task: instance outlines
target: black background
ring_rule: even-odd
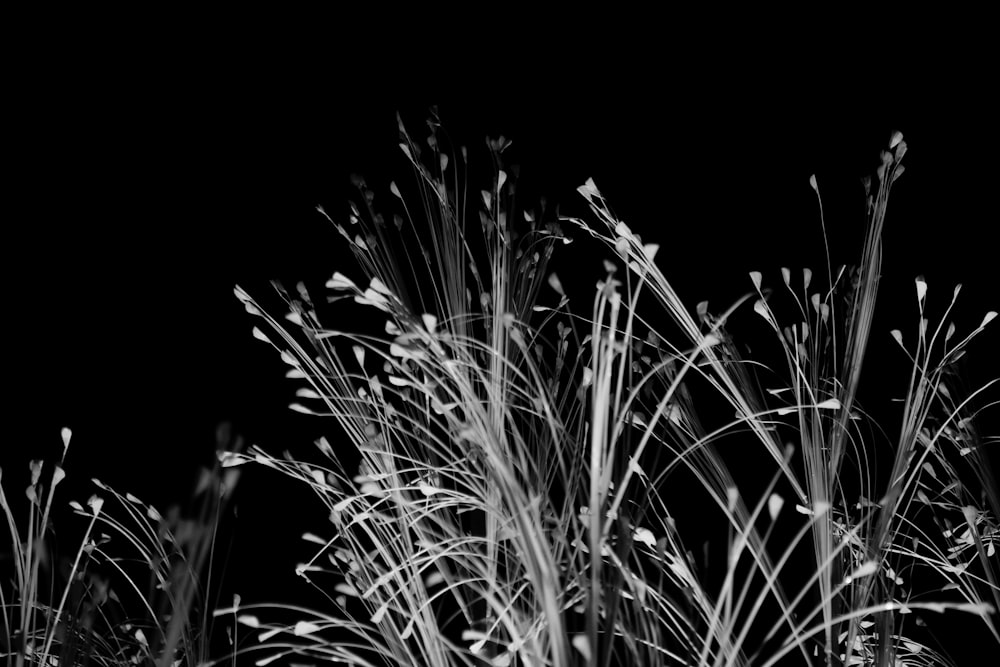
[[[132,34],[126,47],[97,39],[57,51],[26,47],[13,68],[5,135],[7,209],[3,247],[5,431],[1,452],[8,493],[27,459],[57,455],[60,426],[73,427],[65,500],[86,498],[91,475],[162,506],[188,497],[198,464],[211,462],[216,424],[229,419],[248,440],[276,454],[285,449],[308,456],[324,424],[285,409],[295,389],[273,351],[250,336],[252,322],[231,294],[235,283],[267,298],[269,279],[321,278],[350,267],[334,231],[313,209],[319,202],[342,220],[352,171],[363,173],[376,188],[410,175],[397,150],[396,111],[416,130],[429,103],[438,104],[447,130],[479,151],[485,136],[510,136],[525,188],[569,208],[579,205],[575,188],[592,175],[616,212],[648,241],[661,243],[660,263],[689,304],[708,298],[719,311],[749,289],[748,270],[759,269],[777,283],[779,266],[822,268],[822,239],[810,174],[816,173],[824,199],[835,265],[858,260],[865,216],[860,178],[873,171],[893,129],[902,130],[911,149],[890,203],[881,311],[873,354],[893,354],[889,328],[913,332],[916,320],[913,277],[924,274],[938,309],[957,281],[965,284],[957,321],[968,329],[998,305],[995,265],[996,104],[988,93],[989,68],[974,53],[916,60],[888,68],[883,47],[821,64],[796,53],[701,49],[589,42],[543,57],[532,44],[499,48],[472,67],[464,49],[420,63],[420,46],[388,51],[383,40],[344,46],[342,26],[306,54],[269,47],[265,38],[240,40],[240,48],[210,37],[196,52],[172,38],[144,50],[142,33]],[[247,470],[239,492],[232,590],[262,600],[298,587],[291,569],[312,552],[298,537],[304,528],[324,525],[323,509],[290,483],[264,471]],[[976,346],[970,371],[979,382],[996,376],[995,337]]]

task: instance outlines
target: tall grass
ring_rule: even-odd
[[[976,329],[960,332],[952,322],[960,289],[942,301],[921,277],[914,282],[912,330],[874,330],[888,199],[907,147],[895,133],[866,192],[868,224],[859,266],[834,268],[830,256],[818,271],[750,273],[747,294],[720,313],[685,305],[660,268],[658,249],[617,218],[592,180],[578,189],[590,213],[573,218],[527,208],[516,197],[517,173],[505,164],[506,139],[488,140],[482,169],[465,149],[453,147],[433,114],[425,141],[414,140],[400,122],[400,147],[413,178],[390,186],[385,202],[361,180],[345,224],[330,217],[359,265],[334,274],[321,301],[300,284],[291,292],[275,284],[287,310],[276,317],[240,287],[235,293],[261,325],[253,334],[274,347],[299,385],[294,411],[334,419],[310,460],[235,445],[221,432],[217,467],[201,474],[194,517],[161,513],[137,497],[102,484],[86,504],[70,502],[82,532],[79,547],[64,555],[56,547],[54,494],[62,480],[71,433],[65,429],[59,465],[31,462],[26,524],[17,501],[0,492],[11,545],[0,586],[0,653],[13,665],[185,665],[338,662],[355,665],[942,665],[965,638],[939,643],[933,629],[955,616],[998,645],[1000,498],[978,417],[996,404],[996,378],[968,391],[960,374],[962,359],[996,313],[990,310]],[[330,521],[302,537],[317,548],[295,571],[326,598],[328,606],[212,604],[217,530],[243,463],[254,462],[301,481],[325,507]],[[899,423],[875,423],[857,398],[869,381],[900,391]],[[909,362],[906,376],[886,379],[867,357],[873,338],[889,334]],[[571,272],[598,252],[601,279],[581,300],[579,275],[562,282],[549,261],[559,252]],[[229,620],[229,654],[218,659],[209,640],[217,617]],[[746,338],[764,338],[757,357],[746,357]],[[819,186],[813,177],[823,232],[827,232]]]
[[[182,518],[179,506],[173,506],[166,516],[131,493],[121,494],[95,478],[92,482],[99,489],[85,504],[70,501],[73,513],[83,518],[85,526],[79,545],[70,555],[62,551],[55,527],[53,501],[57,487],[66,475],[64,467],[72,431],[62,429],[63,448],[59,463],[54,466],[46,487],[43,478],[45,467],[43,460],[31,461],[26,530],[20,526],[15,508],[0,485],[0,504],[10,534],[12,571],[2,570],[0,585],[0,655],[11,665],[153,665],[160,667],[206,664],[211,656],[212,604],[205,595],[212,590],[217,529],[240,475],[236,470],[202,469],[195,493],[195,513]],[[242,449],[241,439],[230,440],[228,425],[219,427],[220,446],[236,452]]]
[[[997,381],[962,394],[955,366],[996,312],[971,331],[959,333],[949,321],[959,288],[938,324],[924,314],[934,294],[923,279],[916,279],[917,328],[892,333],[911,363],[900,424],[872,424],[857,399],[862,382],[880,371],[865,362],[878,300],[883,230],[891,186],[902,173],[906,144],[897,132],[866,189],[868,222],[861,261],[853,270],[827,263],[819,272],[782,270],[776,283],[753,271],[748,294],[720,314],[684,305],[655,260],[659,251],[615,217],[593,180],[578,189],[591,211],[587,218],[550,219],[515,200],[516,178],[504,165],[505,139],[490,140],[486,187],[476,190],[466,148],[454,151],[434,115],[425,142],[413,140],[400,121],[401,149],[413,171],[410,185],[392,185],[384,203],[362,180],[346,224],[330,219],[356,257],[360,275],[338,272],[325,284],[332,296],[317,302],[301,283],[292,294],[277,286],[288,310],[274,317],[241,287],[235,293],[262,325],[253,335],[275,347],[300,385],[292,410],[332,418],[331,441],[320,439],[310,462],[263,451],[221,454],[224,467],[255,461],[304,482],[329,511],[329,523],[302,537],[319,549],[295,571],[330,600],[324,611],[284,606],[295,620],[269,622],[260,606],[219,609],[258,632],[259,645],[243,649],[261,664],[284,658],[364,665],[902,665],[947,665],[947,658],[925,641],[938,612],[965,615],[1000,643],[994,612],[1000,601],[997,579],[998,489],[975,424]],[[586,309],[577,307],[547,263],[570,242],[603,248],[605,270]],[[752,308],[782,362],[772,369],[745,357],[729,325],[733,315]],[[750,457],[772,472],[764,482],[746,479],[731,463]],[[357,307],[377,315],[378,329],[366,329]],[[703,539],[722,562],[696,558]]]

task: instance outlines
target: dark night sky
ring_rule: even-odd
[[[6,136],[16,168],[6,179],[15,204],[4,225],[6,431],[3,462],[54,455],[61,425],[75,428],[67,471],[80,482],[94,475],[163,504],[184,498],[197,462],[211,459],[216,422],[229,418],[253,442],[273,451],[312,452],[311,439],[323,429],[284,408],[294,392],[274,354],[250,336],[251,322],[231,294],[234,283],[266,295],[268,278],[322,277],[345,268],[335,234],[312,209],[319,202],[335,213],[345,206],[350,172],[359,171],[375,184],[409,176],[398,155],[395,110],[418,122],[427,103],[437,102],[451,131],[477,148],[484,134],[510,136],[525,181],[550,198],[574,206],[577,186],[592,175],[619,215],[649,240],[661,243],[661,261],[691,305],[707,297],[720,308],[750,287],[745,272],[760,268],[776,282],[780,266],[820,268],[822,241],[809,174],[818,174],[837,263],[853,262],[860,247],[864,208],[859,178],[872,170],[893,129],[902,129],[910,148],[890,206],[883,299],[908,304],[876,334],[915,322],[909,308],[916,273],[927,274],[933,295],[950,294],[953,282],[965,282],[964,317],[969,326],[998,305],[994,250],[988,245],[995,218],[997,106],[983,90],[982,68],[957,75],[946,66],[889,83],[865,71],[802,73],[784,61],[691,66],[673,62],[596,61],[594,78],[509,61],[494,90],[474,77],[457,77],[451,87],[371,83],[380,73],[315,62],[306,74],[289,61],[283,68],[239,67],[236,56],[205,61],[63,63],[25,74]],[[246,476],[240,518],[282,501],[282,485],[261,472]],[[278,523],[260,529],[278,541],[296,533]],[[983,379],[998,372],[981,343]]]

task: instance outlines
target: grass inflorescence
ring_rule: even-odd
[[[11,665],[103,665],[153,665],[160,667],[207,664],[211,656],[212,606],[207,593],[212,590],[217,529],[240,475],[238,471],[224,471],[220,465],[202,469],[194,495],[196,502],[194,516],[182,517],[179,506],[172,506],[166,516],[131,493],[120,493],[97,479],[91,480],[98,490],[84,503],[70,501],[69,506],[86,527],[73,553],[61,553],[53,517],[56,488],[66,475],[63,467],[73,432],[64,427],[62,455],[46,481],[44,460],[31,461],[26,528],[20,527],[14,507],[0,486],[0,502],[11,539],[10,568],[3,568],[0,586],[0,655]],[[240,452],[241,440],[230,441],[228,424],[219,428],[220,447]]]
[[[885,667],[949,664],[950,645],[933,628],[944,618],[961,617],[998,645],[1000,501],[979,413],[995,404],[996,379],[968,391],[959,364],[996,313],[988,311],[977,328],[960,332],[952,320],[960,290],[956,288],[938,322],[929,320],[934,293],[922,277],[915,281],[913,330],[874,331],[888,199],[908,146],[896,132],[865,190],[868,224],[859,265],[811,270],[750,273],[746,294],[720,312],[683,302],[661,269],[661,250],[618,219],[592,179],[578,189],[589,213],[568,218],[517,200],[517,171],[506,163],[507,139],[488,139],[481,171],[464,147],[454,147],[433,113],[425,140],[415,140],[400,121],[400,148],[413,177],[376,194],[361,178],[345,221],[319,211],[343,238],[358,266],[333,273],[320,300],[300,282],[292,291],[274,283],[286,310],[277,316],[239,286],[235,294],[258,323],[252,335],[274,347],[298,385],[293,411],[332,419],[312,456],[274,455],[262,448],[219,447],[217,467],[202,477],[203,502],[197,518],[164,517],[150,505],[101,483],[87,504],[70,503],[85,527],[80,546],[59,568],[51,548],[53,492],[64,475],[61,461],[44,484],[42,461],[31,463],[27,528],[0,490],[13,547],[0,589],[0,648],[11,664],[281,664],[562,666],[567,665],[869,665]],[[289,603],[209,605],[218,524],[242,465],[253,463],[301,481],[323,507],[329,520],[301,537],[316,548],[294,571],[328,601],[322,609]],[[903,393],[897,424],[875,423],[857,397],[873,375],[870,342],[886,333],[910,362],[903,378],[878,378]],[[600,279],[584,303],[552,267],[559,252],[568,267],[599,254]],[[232,648],[221,658],[210,651],[213,619],[224,619]],[[823,231],[827,235],[819,184],[812,178]],[[759,355],[739,343],[752,335]]]
[[[902,173],[906,144],[897,132],[866,188],[868,224],[860,265],[793,273],[781,268],[779,283],[751,272],[749,293],[720,314],[684,305],[655,260],[659,250],[617,219],[592,179],[579,188],[591,215],[550,219],[516,200],[516,176],[504,165],[505,138],[486,142],[493,167],[481,190],[472,186],[467,150],[453,150],[434,116],[425,142],[415,141],[400,122],[400,147],[414,175],[410,186],[392,185],[382,209],[362,179],[346,223],[328,218],[350,246],[362,273],[335,272],[326,302],[316,301],[301,282],[293,293],[277,286],[288,310],[273,317],[244,289],[235,294],[262,324],[253,335],[273,345],[301,385],[294,411],[334,418],[337,446],[322,438],[311,461],[275,457],[259,448],[223,459],[228,467],[252,460],[303,481],[328,508],[329,525],[302,537],[320,547],[296,572],[329,596],[329,610],[303,611],[295,623],[268,623],[250,608],[219,610],[260,631],[262,658],[402,665],[933,665],[947,659],[924,640],[935,611],[966,615],[997,641],[996,484],[976,429],[977,413],[996,381],[961,395],[955,365],[995,313],[973,331],[958,332],[948,319],[928,323],[924,308],[931,296],[923,278],[915,282],[919,326],[912,334],[892,333],[912,362],[899,428],[873,428],[857,397],[864,376],[881,271],[882,235],[891,185]],[[570,242],[603,248],[605,271],[587,308],[572,303],[548,260]],[[771,369],[743,354],[729,320],[749,308],[770,333],[781,364]],[[752,455],[767,477],[748,486],[730,462],[733,450]],[[371,311],[380,328],[369,331],[337,313],[359,304]],[[699,558],[703,539],[722,559]]]

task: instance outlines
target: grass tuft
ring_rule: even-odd
[[[734,667],[804,664],[892,667],[953,664],[954,638],[940,637],[941,618],[957,617],[998,645],[1000,496],[986,447],[997,438],[982,434],[982,411],[995,407],[998,379],[965,388],[960,365],[997,312],[969,332],[954,325],[958,287],[936,322],[941,296],[922,276],[914,281],[916,326],[887,332],[909,362],[905,376],[887,379],[869,357],[878,305],[888,199],[908,146],[894,133],[873,179],[866,181],[867,226],[859,265],[835,268],[828,251],[821,270],[751,271],[746,294],[720,312],[685,304],[661,270],[663,251],[616,217],[593,179],[577,189],[589,211],[585,217],[562,217],[517,199],[518,171],[506,163],[507,139],[488,139],[480,169],[465,147],[455,147],[432,112],[426,140],[416,141],[400,121],[400,147],[412,178],[391,183],[384,198],[356,177],[358,196],[343,222],[319,211],[344,239],[358,265],[333,274],[320,301],[301,283],[292,290],[273,284],[286,309],[276,316],[239,286],[234,292],[256,323],[251,335],[274,349],[298,384],[292,411],[331,419],[331,438],[319,438],[312,456],[276,456],[219,430],[218,465],[201,473],[193,518],[174,507],[165,516],[141,499],[93,479],[97,492],[85,503],[69,502],[83,534],[71,556],[57,553],[53,500],[72,435],[64,428],[59,464],[30,463],[26,513],[0,488],[0,504],[12,542],[0,582],[0,655],[15,665],[179,665],[344,663],[349,665],[522,666],[704,665]],[[328,521],[301,535],[311,553],[294,571],[327,601],[321,610],[288,603],[218,605],[216,533],[244,465],[253,463],[300,481],[325,508]],[[868,382],[899,388],[898,423],[877,423],[858,399]],[[572,255],[561,265],[577,271],[596,252],[602,257],[600,280],[580,298],[578,276],[554,271],[556,252]],[[211,646],[216,619],[226,622],[230,650],[219,658]],[[827,230],[819,184],[813,177],[823,231]]]
[[[31,461],[26,528],[16,520],[15,509],[0,485],[0,502],[11,539],[11,573],[4,567],[0,590],[0,655],[11,665],[149,665],[159,667],[207,665],[211,652],[212,617],[206,591],[211,589],[216,532],[222,513],[238,481],[239,471],[203,470],[195,495],[199,505],[195,517],[183,518],[175,505],[166,516],[130,493],[122,494],[98,480],[92,480],[98,491],[84,505],[74,500],[67,504],[86,526],[73,555],[60,554],[54,523],[53,501],[56,487],[65,477],[63,466],[71,438],[70,429],[62,429],[63,454],[45,484],[45,466],[41,460]],[[227,436],[219,445],[240,451],[240,441],[230,442]]]
[[[774,288],[762,272],[751,273],[752,290],[720,314],[686,307],[655,261],[659,250],[617,219],[592,179],[578,189],[591,213],[582,218],[552,218],[516,200],[517,173],[504,164],[505,139],[486,141],[491,171],[471,174],[466,148],[455,149],[433,114],[426,142],[417,142],[400,123],[400,147],[413,174],[408,184],[394,182],[385,201],[358,179],[359,196],[344,223],[327,216],[355,255],[361,273],[337,272],[327,283],[327,302],[316,301],[301,283],[293,293],[275,284],[288,309],[277,318],[239,287],[235,294],[260,322],[253,335],[273,346],[302,386],[292,410],[334,419],[338,444],[320,438],[311,461],[275,457],[260,448],[223,457],[223,466],[255,462],[302,481],[327,508],[329,524],[302,537],[320,548],[295,572],[330,600],[327,612],[281,606],[298,620],[269,624],[238,606],[216,611],[260,632],[259,665],[281,658],[373,665],[892,665],[948,664],[948,658],[928,643],[932,611],[966,615],[997,640],[997,487],[975,425],[996,381],[962,394],[955,365],[996,313],[989,313],[977,329],[957,335],[953,324],[927,322],[924,307],[935,296],[923,279],[916,280],[919,326],[913,334],[892,333],[912,362],[898,429],[872,423],[858,400],[879,292],[883,231],[891,186],[901,174],[906,144],[897,132],[866,189],[868,226],[859,266],[803,270],[801,281],[785,268]],[[607,259],[588,308],[572,302],[548,260],[570,241],[601,249]],[[774,369],[745,356],[729,320],[750,308],[760,319],[748,336],[768,331],[780,361]],[[342,314],[360,305],[380,325],[372,332]],[[747,479],[734,463],[750,455],[767,480]],[[697,558],[694,544],[722,557]]]

